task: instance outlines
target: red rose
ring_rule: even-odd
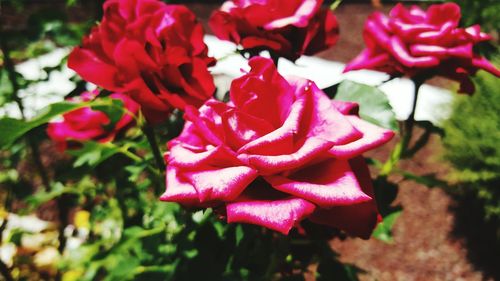
[[[393,136],[393,132],[378,127],[360,119],[357,115],[357,104],[330,100],[312,81],[299,78],[285,80],[277,71],[272,61],[261,57],[256,57],[250,60],[251,71],[234,81],[231,86],[229,103],[225,103],[210,99],[198,110],[192,107],[187,108],[185,115],[186,123],[181,135],[168,143],[166,190],[160,200],[177,202],[189,206],[218,208],[226,213],[228,222],[240,222],[257,224],[285,233],[303,219],[344,229],[351,234],[367,238],[376,224],[378,214],[373,194],[369,172],[361,154],[386,142]]]
[[[47,131],[48,136],[55,142],[57,147],[63,151],[67,148],[67,141],[81,141],[92,140],[102,142],[112,141],[117,133],[134,122],[134,115],[139,111],[139,105],[125,95],[118,93],[114,93],[109,96],[114,99],[118,99],[122,101],[126,111],[112,129],[106,129],[105,126],[110,124],[110,120],[106,114],[100,111],[93,110],[89,107],[85,107],[74,110],[63,115],[63,121],[55,121],[48,124]],[[93,100],[100,93],[96,90],[89,92],[85,92],[77,99],[72,100],[81,102]]]
[[[333,46],[338,38],[338,26],[336,18],[330,10],[321,8],[322,0],[275,0],[253,1],[232,0],[224,3],[220,9],[212,14],[209,24],[215,35],[221,39],[232,41],[240,45],[247,51],[256,52],[268,50],[274,54],[294,61],[303,54],[312,55]]]
[[[475,88],[469,77],[475,74],[480,68],[500,77],[500,71],[484,58],[474,53],[473,46],[480,42],[490,40],[491,36],[481,32],[478,24],[464,29],[458,27],[461,15],[459,6],[453,3],[447,3],[438,5],[431,5],[428,10],[424,11],[417,6],[413,6],[408,10],[400,3],[391,10],[389,18],[377,11],[371,15],[366,22],[363,35],[367,46],[361,54],[346,66],[345,71],[361,69],[371,69],[383,71],[393,75],[407,75],[412,77],[422,75],[426,76],[439,75],[460,82],[460,92],[473,93]]]
[[[206,68],[216,62],[207,55],[207,47],[203,41],[204,32],[201,25],[197,22],[194,14],[182,5],[168,5],[156,0],[109,0],[104,3],[104,15],[100,24],[92,30],[91,34],[84,39],[81,47],[76,47],[69,56],[68,65],[85,79],[108,90],[126,93],[141,105],[141,109],[148,121],[158,122],[166,119],[172,108],[183,108],[187,105],[199,106],[213,94],[215,89],[212,76]]]

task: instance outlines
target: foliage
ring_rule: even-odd
[[[474,189],[478,197],[483,201],[487,218],[494,217],[500,218],[500,191],[499,187],[500,177],[500,93],[498,89],[500,85],[498,79],[491,75],[484,73],[479,73],[475,81],[477,89],[475,95],[471,97],[460,97],[456,99],[452,116],[446,123],[444,127],[445,132],[444,143],[446,150],[445,158],[455,167],[454,177],[463,184],[465,189]]]
[[[479,1],[475,0],[458,0],[454,2],[456,2],[461,6],[462,10],[462,21],[465,26],[470,26],[475,24],[479,24],[485,30],[489,32],[496,31],[500,30],[500,3],[495,0],[483,0]]]

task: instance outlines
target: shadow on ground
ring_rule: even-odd
[[[453,229],[451,233],[452,237],[462,240],[467,250],[467,257],[471,264],[478,270],[482,271],[485,279],[491,278],[495,280],[500,280],[500,221],[496,219],[485,221],[484,207],[482,201],[475,196],[471,191],[466,194],[452,195],[456,201],[450,206],[450,210],[455,214],[455,219]]]

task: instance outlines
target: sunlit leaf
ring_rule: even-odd
[[[389,102],[385,94],[378,89],[374,87],[346,80],[339,85],[335,98],[337,100],[357,102],[360,106],[359,114],[361,118],[372,123],[394,131],[398,129],[395,115]]]
[[[387,243],[389,243],[393,242],[392,231],[392,229],[397,218],[401,215],[402,211],[398,210],[384,217],[382,222],[379,223],[375,229],[372,235],[375,238]]]

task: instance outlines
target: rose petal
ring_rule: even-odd
[[[275,189],[307,200],[325,208],[336,206],[347,205],[363,202],[371,200],[371,197],[364,193],[359,185],[356,177],[347,161],[331,159],[302,169],[289,176],[276,175],[264,177]]]
[[[284,27],[288,25],[292,25],[298,27],[304,27],[308,24],[309,20],[315,13],[321,5],[321,1],[313,0],[304,0],[301,4],[297,9],[294,14],[288,17],[280,18],[273,21],[264,25],[264,29],[270,30]]]
[[[345,206],[339,206],[328,209],[318,209],[308,218],[313,222],[327,225],[341,229],[352,235],[358,236],[364,239],[368,239],[377,223],[379,216],[375,200],[371,200],[366,202]],[[373,197],[373,187],[372,187],[370,174],[367,165],[362,157],[357,157],[349,161],[352,170],[355,174],[359,182],[364,193]]]
[[[168,165],[166,175],[166,190],[160,198],[161,201],[176,202],[188,206],[196,206],[200,205],[200,201],[196,189],[187,181],[178,176],[178,170],[176,167]]]
[[[472,63],[474,66],[489,72],[497,77],[500,77],[500,70],[497,68],[490,62],[485,58],[483,57],[476,57],[472,59]]]
[[[399,62],[408,67],[431,67],[439,65],[439,61],[436,57],[428,56],[414,57],[410,55],[401,39],[393,35],[390,40],[391,47],[390,49],[391,53]]]
[[[263,155],[240,153],[237,158],[258,170],[262,174],[268,174],[277,173],[282,171],[294,169],[302,166],[322,155],[332,147],[333,143],[314,137],[312,137],[305,140],[303,144],[294,152],[282,155]]]
[[[225,112],[222,117],[222,122],[226,138],[226,142],[232,149],[237,150],[242,146],[274,130],[273,126],[264,119],[258,118],[237,110],[236,109],[232,109]]]
[[[312,97],[312,100],[308,111],[311,112],[302,121],[300,127],[301,130],[305,130],[304,134],[308,137],[317,137],[338,144],[342,144],[350,142],[360,138],[361,134],[349,123],[345,116],[338,111],[333,105],[330,100],[323,91],[318,88],[316,84],[312,82],[308,82],[304,90],[304,95]]]
[[[289,198],[287,199],[275,200],[271,201],[267,200],[259,200],[236,202],[230,203],[226,205],[227,219],[228,223],[232,223],[236,222],[243,223],[247,223],[259,225],[275,230],[287,235],[291,228],[303,219],[310,215],[315,209],[314,204],[299,198]]]
[[[224,145],[213,147],[208,147],[202,150],[190,148],[187,144],[173,140],[170,145],[170,150],[168,156],[169,163],[178,167],[182,167],[184,169],[195,169],[200,166],[207,165],[230,166],[236,164],[240,164],[234,152]]]
[[[359,117],[351,115],[347,117],[350,123],[358,130],[364,135],[359,139],[355,141],[342,145],[336,145],[332,147],[329,151],[330,154],[336,158],[349,159],[381,145],[387,142],[394,136],[394,132],[390,130],[384,129],[361,119]]]
[[[213,201],[230,201],[235,199],[257,176],[257,171],[251,168],[244,166],[237,166],[233,167],[222,168],[212,167],[199,167],[200,171],[187,172],[183,172],[181,176],[185,178],[197,191],[200,202]]]
[[[117,84],[116,78],[118,71],[115,67],[104,62],[94,55],[91,51],[77,47],[70,53],[68,60],[68,67],[76,72],[84,79],[100,86],[111,91],[116,90],[120,87]]]

